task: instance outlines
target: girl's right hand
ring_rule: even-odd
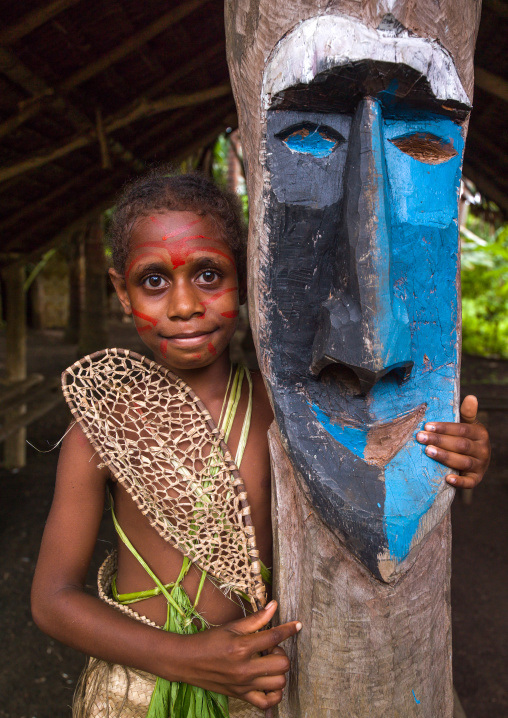
[[[205,689],[242,699],[261,709],[266,709],[281,702],[283,689],[286,683],[285,673],[289,670],[290,663],[284,651],[278,644],[297,633],[302,627],[301,623],[295,621],[263,630],[273,616],[277,607],[276,601],[271,601],[265,608],[252,615],[194,635],[182,637],[182,647],[185,657],[181,664],[182,672],[181,681],[201,687]]]

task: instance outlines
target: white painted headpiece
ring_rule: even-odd
[[[453,61],[449,53],[436,41],[411,34],[401,26],[373,29],[350,17],[334,15],[321,15],[301,22],[277,44],[265,70],[263,94],[265,109],[270,107],[273,96],[290,87],[301,84],[309,84],[318,74],[330,69],[366,59],[409,66],[427,78],[434,96],[439,100],[454,100],[470,107],[470,101],[462,86]]]

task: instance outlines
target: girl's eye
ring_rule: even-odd
[[[159,288],[162,286],[163,280],[159,275],[150,275],[143,281],[144,285],[149,287],[152,288]]]
[[[199,278],[205,283],[209,284],[214,282],[218,277],[218,273],[212,270],[207,270],[201,273]]]

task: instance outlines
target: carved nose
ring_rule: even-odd
[[[384,157],[381,114],[379,104],[369,97],[360,103],[352,123],[345,174],[343,208],[337,244],[335,277],[330,296],[322,305],[313,347],[311,371],[316,374],[330,364],[341,364],[350,368],[358,377],[362,392],[366,393],[383,377],[392,372],[403,378],[408,378],[412,367],[409,323],[404,304],[395,294],[391,269],[393,248],[390,223],[389,188]]]
[[[332,364],[344,365],[355,373],[360,383],[360,389],[363,394],[367,394],[380,379],[390,373],[395,373],[400,380],[409,378],[413,363],[408,357],[410,337],[408,327],[394,318],[390,325],[380,337],[370,335],[367,342],[365,323],[360,308],[353,300],[343,297],[330,299],[322,305],[319,322],[319,327],[315,337],[311,367],[311,371],[317,375],[326,367]]]

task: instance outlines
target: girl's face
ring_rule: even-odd
[[[109,271],[126,315],[132,315],[139,335],[159,363],[172,369],[198,369],[212,364],[227,348],[236,328],[239,304],[237,270],[232,252],[222,238],[214,220],[208,216],[202,217],[190,211],[165,211],[138,218],[131,233],[130,248],[123,277],[114,270]]]

